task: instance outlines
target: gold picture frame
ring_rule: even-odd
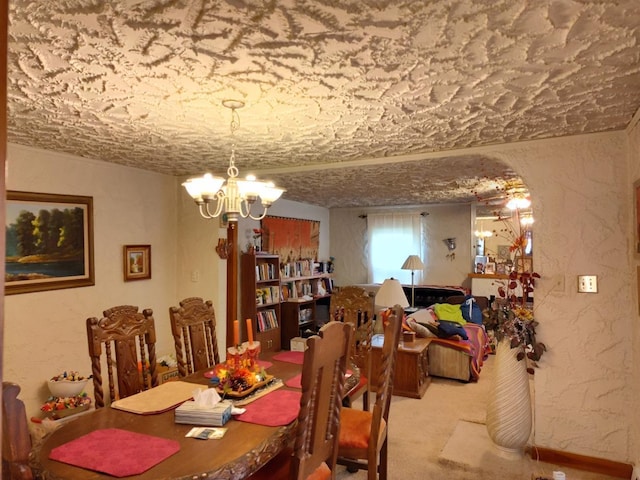
[[[124,281],[129,281],[149,279],[151,278],[151,245],[124,245],[123,258]]]
[[[93,235],[93,197],[87,196],[54,194],[18,191],[7,191],[6,216],[5,295],[8,295],[95,285]]]

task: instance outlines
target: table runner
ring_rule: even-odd
[[[108,474],[117,477],[122,477],[140,474],[148,470],[180,450],[180,444],[176,441],[120,429],[111,428],[97,430],[73,440],[51,450],[48,458],[75,466]]]
[[[243,414],[235,417],[235,419],[246,422],[251,423],[268,426],[280,426],[287,425],[297,418],[300,406],[301,392],[286,390],[276,390],[243,407],[247,410]]]
[[[272,357],[274,360],[291,363],[298,364],[303,364],[304,356],[304,352],[288,351],[284,351]]]

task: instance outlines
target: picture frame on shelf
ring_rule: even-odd
[[[149,279],[151,278],[151,245],[125,245],[123,251],[123,259],[124,281],[131,281]]]
[[[497,264],[496,265],[496,274],[502,275],[506,274],[506,264],[504,263],[499,263]]]
[[[494,275],[496,272],[496,263],[494,262],[487,262],[485,266],[485,270],[484,273]]]
[[[93,197],[18,191],[7,191],[6,219],[5,294],[8,295],[95,285],[93,231]],[[38,225],[37,229],[32,226]]]
[[[528,256],[520,257],[522,256],[516,256],[515,260],[515,264],[516,272],[520,273],[533,272],[532,257]]]

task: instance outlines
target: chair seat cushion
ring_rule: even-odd
[[[372,412],[359,410],[350,408],[342,408],[340,415],[340,423],[339,450],[367,450],[369,443],[371,432]],[[386,422],[381,418],[380,434],[383,435],[386,430]]]
[[[259,470],[249,477],[247,480],[288,480],[290,477],[291,461],[293,458],[293,451],[290,447],[282,451]],[[318,467],[305,480],[327,480],[331,478],[331,471],[326,463],[324,462]]]

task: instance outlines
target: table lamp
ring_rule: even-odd
[[[409,255],[400,269],[411,270],[411,288],[412,296],[411,307],[414,308],[415,306],[414,277],[414,271],[423,269],[424,265],[419,256],[417,255]]]
[[[399,280],[392,278],[388,279],[385,279],[382,285],[376,294],[374,302],[375,304],[375,308],[382,310],[389,307],[394,307],[395,305],[399,305],[403,308],[409,307],[409,303]],[[382,322],[380,321],[375,321],[375,333],[383,333]],[[379,314],[377,318],[382,318]]]

